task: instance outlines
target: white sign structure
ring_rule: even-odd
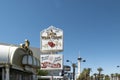
[[[40,38],[41,42],[41,51],[44,52],[44,51],[51,52],[49,51],[53,52],[56,52],[64,50],[63,49],[63,31],[60,29],[53,26],[51,26],[41,32]]]
[[[40,61],[41,69],[44,70],[62,70],[63,68],[63,55],[61,54],[56,54],[48,55],[50,54],[46,55],[48,54],[44,55],[46,54],[40,56]]]

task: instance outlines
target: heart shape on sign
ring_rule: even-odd
[[[50,47],[54,47],[56,45],[52,42],[48,42],[48,44]]]

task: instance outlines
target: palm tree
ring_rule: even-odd
[[[93,80],[93,76],[92,77],[91,75],[90,80]]]
[[[94,73],[95,79],[96,80],[97,80],[97,73]]]
[[[77,79],[78,80],[85,80],[83,72],[84,72],[84,69]]]
[[[84,78],[84,80],[88,80],[87,79],[89,75],[89,73],[88,69],[84,68],[83,72]]]
[[[100,79],[101,80],[103,80],[104,76],[104,74],[101,74]]]
[[[101,73],[103,70],[100,66],[98,69],[97,67],[98,75],[98,80],[100,80]]]
[[[118,74],[118,80],[120,80],[120,74]]]
[[[85,68],[85,72],[86,80],[89,80],[90,76],[90,74],[91,68],[87,68],[86,70]]]
[[[111,80],[113,80],[114,76],[114,74],[111,74]]]
[[[109,75],[105,75],[105,80],[110,80],[110,79]]]
[[[91,68],[84,68],[82,72],[78,78],[77,80],[89,80],[90,78],[90,74]]]
[[[118,76],[118,73],[115,73],[115,80],[117,80]]]

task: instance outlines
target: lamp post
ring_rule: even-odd
[[[78,75],[80,75],[81,71],[80,73],[81,66],[81,62],[86,62],[86,60],[84,60],[80,57],[78,57],[77,61],[78,59],[78,65],[77,67],[76,63],[72,63],[70,60],[66,60],[66,62],[70,62],[72,64],[73,72],[73,80],[75,80],[75,68],[78,67]]]
[[[73,72],[73,80],[75,80],[75,68],[77,67],[76,64],[77,63],[73,63],[69,60],[66,60],[66,62],[70,62],[72,64]]]

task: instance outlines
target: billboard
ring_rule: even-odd
[[[61,54],[53,54],[49,55],[49,54],[44,55],[46,54],[40,56],[40,61],[41,69],[44,70],[60,70],[58,69],[62,70],[63,68],[63,55]]]
[[[41,51],[44,52],[51,52],[49,51],[54,52],[62,51],[63,49],[63,31],[60,29],[53,26],[51,26],[46,29],[42,31],[41,32],[40,36],[41,44]]]

